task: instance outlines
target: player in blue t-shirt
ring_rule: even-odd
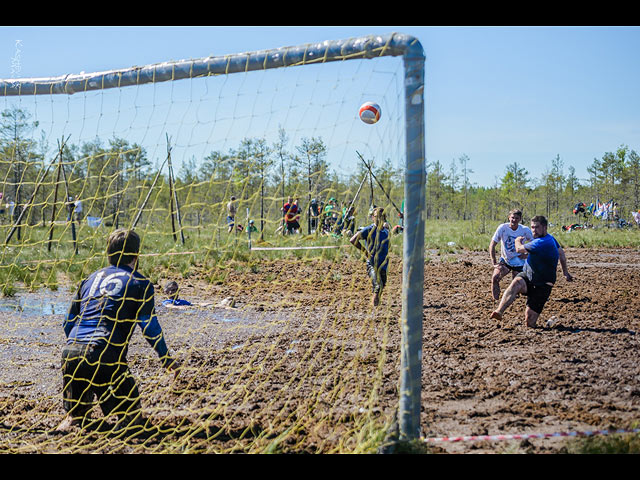
[[[372,282],[373,291],[372,300],[372,305],[377,306],[383,289],[387,281],[388,254],[389,248],[389,231],[386,225],[386,217],[382,206],[372,209],[371,216],[374,223],[360,230],[349,240],[354,246],[367,255],[367,272]],[[365,246],[361,245],[361,240],[364,240]]]
[[[162,305],[171,307],[172,306],[190,306],[193,304],[186,300],[178,298],[179,291],[179,287],[176,281],[170,281],[164,288],[164,293],[168,295],[169,298],[163,300]]]
[[[523,243],[523,237],[516,238],[515,243],[517,253],[529,254],[523,267],[523,271],[516,276],[502,296],[498,309],[492,312],[491,318],[501,320],[505,311],[513,302],[519,294],[527,295],[525,318],[527,326],[534,327],[556,281],[556,272],[559,261],[564,275],[567,281],[572,281],[573,277],[568,271],[565,253],[555,238],[547,232],[547,219],[543,216],[537,216],[531,219],[531,228],[534,239],[528,243]]]
[[[128,346],[136,324],[140,328],[144,337],[160,357],[163,367],[177,371],[178,364],[169,354],[162,330],[155,313],[154,290],[152,283],[137,271],[137,267],[140,238],[135,232],[119,228],[108,237],[107,252],[110,265],[93,273],[81,283],[64,322],[64,330],[67,340],[62,353],[63,387],[63,405],[68,414],[57,430],[66,430],[72,426],[80,424],[89,416],[95,394],[105,417],[112,414],[119,416],[118,427],[142,423],[140,398],[136,382],[128,368],[127,359]]]

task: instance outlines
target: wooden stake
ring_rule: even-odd
[[[167,154],[169,173],[170,201],[171,219],[174,241],[177,241],[174,218],[174,205],[175,207],[175,218],[177,218],[178,224],[180,231],[181,239],[183,246],[185,242],[180,213],[180,209],[175,188],[175,181],[173,173],[173,169],[170,156],[171,148],[169,145],[169,139],[167,135],[167,148],[168,156]]]
[[[69,201],[70,197],[70,193],[68,181],[66,174],[66,171],[63,164],[60,164],[61,169],[65,188],[65,203],[67,204],[68,212],[68,218],[71,223],[71,228],[72,238],[74,245],[74,251],[76,255],[78,252],[77,239],[74,218],[73,220],[73,215],[75,207],[75,204]],[[64,145],[60,149],[61,153],[62,152]]]
[[[139,209],[136,216],[133,221],[131,226],[131,230],[135,229],[141,217],[142,213],[148,202],[151,194],[161,174],[163,168],[167,161],[166,157],[164,161],[159,169],[149,190],[147,194],[143,203]]]
[[[381,189],[387,198],[391,203],[396,210],[400,215],[404,215],[403,214],[400,210],[395,204],[392,200],[389,195],[384,188],[373,172],[371,167],[370,166],[364,159],[360,153],[356,151],[357,154],[365,165],[369,172]]]
[[[30,207],[33,202],[38,191],[44,179],[47,175],[51,167],[55,161],[55,160],[49,164],[41,178],[39,179],[29,200],[25,206],[21,211],[5,241],[5,246],[6,246],[19,226],[22,219],[27,211]]]
[[[62,166],[62,156],[63,148],[60,146],[58,156],[58,163],[56,181],[54,191],[54,198],[53,202],[51,218],[51,222],[49,230],[48,243],[48,251],[50,251],[52,246],[52,241],[54,230],[54,224],[56,212],[58,191],[59,185]]]

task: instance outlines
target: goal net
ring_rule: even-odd
[[[0,242],[0,310],[0,450],[7,452],[359,452],[378,447],[394,422],[399,422],[400,437],[416,437],[419,429],[420,350],[422,311],[424,167],[423,53],[419,41],[404,34],[357,38],[61,77],[0,80]],[[165,370],[138,328],[131,337],[127,364],[138,385],[145,423],[134,431],[118,428],[117,418],[102,413],[97,396],[91,400],[89,420],[65,433],[55,430],[64,417],[60,352],[66,341],[63,324],[81,280],[107,265],[107,236],[119,228],[134,229],[141,237],[138,271],[154,285],[155,310],[168,347],[182,365],[177,375]],[[372,306],[372,287],[363,257],[348,240],[370,222],[373,207],[384,207],[390,232],[388,277],[377,306]],[[357,117],[361,103],[375,101],[383,111],[379,122],[370,126]],[[179,285],[179,306],[163,288],[173,280]],[[289,202],[298,206],[297,215],[285,216]]]

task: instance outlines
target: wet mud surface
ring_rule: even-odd
[[[136,330],[129,355],[131,370],[140,383],[144,412],[156,427],[135,441],[101,433],[106,427],[62,435],[51,432],[63,417],[59,357],[64,338],[61,323],[71,289],[35,294],[21,293],[0,303],[0,452],[150,453],[155,452],[348,452],[366,450],[368,431],[391,423],[397,408],[400,359],[401,261],[392,255],[388,284],[376,311],[370,307],[370,286],[362,263],[347,255],[338,261],[298,259],[263,262],[252,268],[229,268],[213,283],[194,277],[182,281],[182,297],[196,303],[214,303],[233,296],[235,308],[207,306],[173,309],[161,306],[159,293],[157,311],[169,345],[184,366],[177,378],[163,372],[155,355]],[[518,298],[500,322],[488,318],[495,305],[489,291],[492,270],[487,252],[426,253],[424,298],[421,426],[424,439],[463,436],[537,434],[628,428],[640,419],[640,367],[638,363],[640,320],[640,251],[625,249],[588,250],[567,249],[568,264],[575,281],[570,283],[560,276],[538,324],[555,315],[558,322],[551,328],[526,328],[524,321],[524,298]],[[542,438],[523,441],[425,442],[436,453],[555,453],[565,451],[566,438]]]

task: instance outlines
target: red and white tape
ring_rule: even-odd
[[[445,442],[485,441],[520,440],[559,437],[584,437],[598,435],[604,435],[628,433],[640,433],[640,428],[634,429],[598,430],[591,431],[561,432],[556,433],[524,434],[490,435],[467,436],[451,437],[443,437],[421,438],[421,440],[428,443]]]

